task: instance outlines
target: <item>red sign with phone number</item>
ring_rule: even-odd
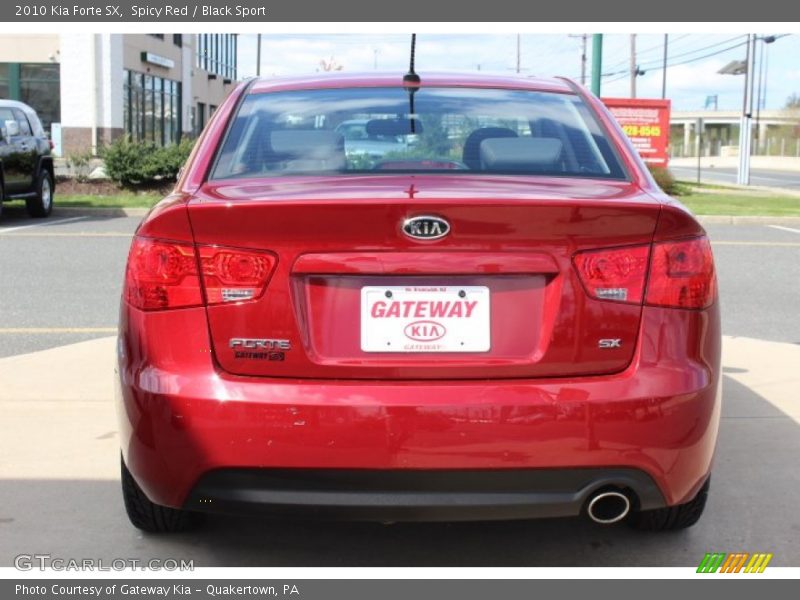
[[[663,167],[667,167],[670,123],[670,100],[652,99],[602,98],[602,101],[613,115],[630,139],[644,161],[651,165]]]

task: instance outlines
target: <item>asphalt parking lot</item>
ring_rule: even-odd
[[[579,519],[524,522],[392,525],[210,518],[202,531],[166,537],[144,535],[128,525],[119,494],[116,424],[111,398],[115,322],[128,243],[140,218],[59,215],[57,210],[48,221],[30,221],[19,207],[7,206],[0,224],[0,409],[4,415],[0,422],[0,566],[10,566],[16,554],[46,553],[63,558],[192,558],[198,566],[695,566],[707,551],[772,552],[774,566],[800,566],[800,514],[795,506],[800,493],[800,473],[795,464],[800,452],[800,318],[800,226],[708,225],[717,261],[723,310],[725,401],[718,455],[707,513],[695,528],[674,534],[642,534],[623,527],[604,528]]]
[[[795,190],[800,189],[800,173],[796,171],[784,171],[772,169],[754,168],[751,172],[750,180],[752,185]],[[708,183],[735,184],[737,180],[737,167],[712,167],[704,166],[701,170],[701,182]],[[697,173],[696,165],[684,166],[671,165],[670,169],[678,179],[686,181],[696,181]]]

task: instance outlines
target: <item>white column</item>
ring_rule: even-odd
[[[687,122],[683,123],[684,136],[683,151],[682,153],[684,157],[689,155],[690,149],[691,131],[692,127],[690,123]]]
[[[60,91],[62,129],[89,129],[96,138],[90,138],[91,147],[95,150],[102,131],[123,128],[123,92],[122,87],[123,53],[122,36],[118,34],[60,34],[61,61]]]
[[[98,67],[97,71],[98,99],[98,126],[107,129],[120,129],[124,126],[123,111],[123,38],[121,34],[97,34],[97,55]]]

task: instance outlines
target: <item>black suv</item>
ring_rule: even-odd
[[[53,164],[50,141],[46,136],[36,112],[26,104],[10,100],[0,100],[0,215],[2,211],[2,201],[20,199],[25,199],[28,213],[33,217],[47,217],[52,209],[55,186]]]

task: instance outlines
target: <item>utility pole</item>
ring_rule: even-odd
[[[581,83],[584,87],[586,84],[586,77],[587,55],[587,49],[588,35],[584,33],[582,36],[582,43],[581,66]]]
[[[630,37],[630,98],[636,98],[636,80],[638,72],[636,61],[636,34],[631,34]]]
[[[603,34],[593,34],[592,41],[592,81],[591,90],[594,95],[599,97],[601,93],[601,87],[603,40]]]
[[[257,36],[257,59],[256,72],[256,76],[260,76],[261,72],[261,58],[262,34],[258,33]]]
[[[521,34],[518,33],[516,43],[516,72],[518,75],[521,71]]]
[[[373,65],[373,69],[377,71],[378,61],[379,48],[375,47],[377,48],[373,48],[374,60]]]
[[[587,50],[588,38],[588,34],[583,33],[579,35],[575,34],[568,34],[568,37],[573,38],[581,38],[581,66],[580,81],[581,85],[585,86],[586,84]]]
[[[666,84],[667,70],[668,48],[668,34],[664,34],[664,51],[663,56],[662,79],[662,99],[666,99]]]

